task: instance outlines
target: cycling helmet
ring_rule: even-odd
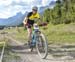
[[[32,9],[32,10],[36,10],[37,12],[38,8],[37,5],[36,7],[35,5]]]

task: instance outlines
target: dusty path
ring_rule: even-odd
[[[36,50],[34,52],[30,52],[28,46],[26,45],[24,45],[18,41],[11,40],[8,42],[12,44],[10,44],[11,46],[11,51],[15,53],[19,56],[21,57],[22,62],[75,62],[74,58],[75,60],[75,46],[73,45],[68,45],[60,47],[56,47],[56,46],[51,47],[51,50],[49,49],[50,50],[47,58],[45,59],[40,59],[40,58],[37,53]]]
[[[21,42],[15,40],[10,37],[7,36],[5,37],[9,39],[8,43],[10,47],[9,51],[10,51],[12,55],[12,53],[15,54],[20,57],[21,60],[19,61],[14,61],[15,62],[75,62],[74,58],[75,60],[75,46],[74,45],[70,45],[69,47],[69,45],[60,47],[54,46],[55,45],[49,46],[49,53],[47,58],[45,59],[41,59],[38,55],[36,51],[36,49],[34,52],[30,52],[28,49],[28,46],[27,45],[23,45],[23,43],[19,43]],[[11,62],[10,60],[9,62]],[[7,60],[7,62],[8,62],[8,61]],[[12,61],[12,62],[13,62],[13,61]]]

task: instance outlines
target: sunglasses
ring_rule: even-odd
[[[38,11],[34,9],[33,9],[33,11]]]

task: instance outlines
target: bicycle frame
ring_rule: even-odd
[[[32,38],[32,43],[34,44],[35,42],[35,45],[38,39],[37,38],[39,35],[39,31],[40,33],[39,29],[35,29],[37,28],[33,29]]]
[[[47,57],[48,53],[48,46],[47,41],[45,37],[39,29],[39,27],[37,26],[33,26],[35,27],[32,34],[31,46],[31,50],[32,52],[34,47],[35,48],[36,47],[38,54],[41,58],[45,59]],[[42,57],[40,50],[39,51],[39,47],[41,44],[44,45],[42,43],[44,43],[45,47],[43,48],[46,48],[42,50],[46,50],[44,52],[44,55]],[[44,40],[44,42],[40,43],[39,40],[39,39],[41,36]],[[37,27],[37,28],[36,29],[36,27]]]

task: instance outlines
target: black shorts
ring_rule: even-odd
[[[31,28],[33,26],[34,22],[34,20],[32,20],[28,19],[27,23],[27,25],[28,23],[27,28]]]

